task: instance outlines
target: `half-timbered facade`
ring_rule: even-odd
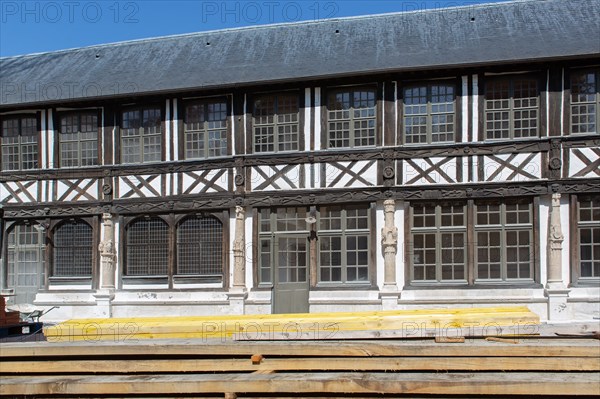
[[[590,320],[600,316],[600,6],[599,0],[545,0],[516,2],[200,33],[0,59],[0,153],[1,289],[15,301],[61,307],[48,315],[52,319],[92,316],[180,315],[340,311],[525,304],[546,320]]]

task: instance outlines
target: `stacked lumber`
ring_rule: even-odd
[[[45,329],[44,333],[48,340],[55,342],[119,340],[128,339],[149,339],[194,338],[210,340],[233,340],[237,341],[254,340],[300,340],[392,338],[421,338],[441,336],[445,337],[522,335],[539,333],[540,318],[524,306],[513,307],[401,310],[369,312],[245,315],[193,317],[161,317],[94,319],[73,319]]]
[[[0,327],[5,326],[15,325],[20,323],[20,313],[16,312],[6,311],[6,301],[4,296],[0,295]]]
[[[600,341],[588,338],[503,337],[454,340],[459,343],[442,343],[433,339],[316,341],[209,342],[201,339],[173,340],[142,340],[59,343],[46,342],[5,344],[0,349],[0,395],[27,397],[150,397],[219,397],[224,398],[291,397],[421,397],[484,398],[520,395],[546,397],[594,396],[600,393]]]

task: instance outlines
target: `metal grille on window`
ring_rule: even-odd
[[[538,92],[536,79],[515,78],[513,79],[494,79],[487,82],[485,93],[485,127],[487,140],[499,139],[535,137],[538,135]]]
[[[70,223],[66,222],[58,227],[54,234],[54,246],[53,250],[54,254],[52,273],[52,277],[84,277],[91,276],[92,272],[92,253],[93,249],[92,240],[92,228],[87,223],[81,222]]]
[[[122,113],[121,142],[121,158],[123,163],[155,162],[161,160],[162,138],[162,131],[161,110],[158,108],[144,108],[126,111]]]
[[[59,138],[60,144],[60,167],[67,167],[92,166],[98,164],[98,117],[96,113],[83,113],[63,116],[60,122],[60,134]]]
[[[299,146],[299,109],[298,96],[295,94],[281,94],[275,95],[261,96],[255,100],[254,105],[253,117],[254,129],[254,153],[293,151],[298,150]]]
[[[369,281],[369,207],[353,206],[325,206],[320,208],[318,237],[320,250],[319,281],[329,283],[364,283]]]
[[[404,91],[404,124],[405,140],[406,144],[450,142],[454,141],[454,106],[455,90],[453,85],[427,85],[407,88]]]
[[[217,276],[221,277],[223,272],[222,257],[223,228],[221,223],[218,219],[211,217],[202,217],[200,218],[191,218],[187,219],[180,224],[177,229],[177,275],[210,276]]]
[[[185,124],[185,155],[186,159],[196,159],[223,156],[227,155],[227,106],[225,102],[203,102],[186,105]]]
[[[447,203],[438,205],[428,204],[413,204],[412,209],[412,227],[411,231],[413,243],[412,254],[412,279],[416,282],[466,282],[466,228],[465,205],[461,203]]]
[[[126,275],[131,276],[167,276],[169,258],[168,260],[169,232],[168,225],[162,220],[158,218],[151,218],[149,219],[140,219],[131,223],[127,228],[126,239]]]
[[[36,117],[22,117],[18,118],[12,118],[3,120],[2,125],[1,137],[2,155],[2,170],[23,170],[34,169],[38,167],[38,144],[37,121]]]
[[[571,78],[571,133],[575,134],[586,133],[598,133],[598,118],[600,118],[600,88],[598,82],[600,72],[594,71],[574,72]]]
[[[481,203],[476,206],[475,230],[476,244],[476,261],[475,280],[484,281],[529,280],[533,280],[533,254],[532,250],[533,240],[533,214],[531,202],[498,203]]]
[[[374,90],[356,90],[338,91],[333,93],[329,96],[328,109],[328,122],[329,148],[341,148],[371,146],[375,146],[376,130],[376,94]]]
[[[585,279],[600,279],[600,199],[597,197],[589,197],[581,196],[578,205],[579,210],[578,215],[579,252],[580,272],[580,278]]]

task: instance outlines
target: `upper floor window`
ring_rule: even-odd
[[[83,113],[69,114],[60,117],[60,132],[59,136],[60,158],[60,167],[77,167],[98,165],[98,116],[97,112],[81,112]]]
[[[194,159],[216,157],[227,155],[227,104],[223,101],[207,101],[188,104],[185,109],[184,136],[185,134],[185,159]]]
[[[332,91],[328,97],[328,148],[340,148],[376,146],[376,123],[377,119],[376,100],[377,98],[375,89],[363,88],[350,89],[340,89]]]
[[[598,121],[600,118],[600,71],[582,71],[571,74],[571,133],[575,134],[584,133],[599,133],[598,126]]]
[[[485,87],[485,140],[537,137],[538,133],[539,101],[538,94],[538,83],[536,79],[525,77],[501,77],[488,80]]]
[[[427,85],[414,86],[405,88],[403,94],[404,134],[406,144],[453,142],[455,138],[455,89],[454,85],[446,84],[431,84]]]
[[[579,252],[579,279],[600,279],[600,197],[596,196],[580,196],[578,199],[578,207],[577,232]]]
[[[84,222],[78,221],[62,223],[55,231],[53,242],[53,263],[51,277],[89,277],[92,275],[93,249],[94,249],[93,240],[92,227]]]
[[[299,99],[297,94],[283,94],[261,95],[254,100],[253,113],[253,129],[254,135],[253,139],[254,153],[276,152],[287,151],[295,151],[299,149]]]
[[[2,170],[26,170],[38,168],[38,158],[39,156],[37,118],[34,116],[22,116],[3,119],[2,124],[1,138],[2,156]]]
[[[144,107],[126,110],[122,114],[121,137],[121,163],[139,163],[160,161],[162,156],[162,122],[161,111],[159,107]]]

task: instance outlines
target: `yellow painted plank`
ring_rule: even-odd
[[[76,319],[67,321],[45,329],[44,334],[52,341],[95,340],[109,340],[134,338],[138,339],[159,338],[248,339],[332,339],[342,333],[376,331],[393,331],[399,336],[418,336],[425,331],[430,335],[443,335],[447,329],[484,329],[485,335],[498,335],[507,330],[500,327],[512,327],[512,334],[522,333],[533,326],[539,325],[539,317],[526,307],[503,307],[497,308],[435,309],[398,311],[266,315],[187,317],[118,318],[108,319]]]

